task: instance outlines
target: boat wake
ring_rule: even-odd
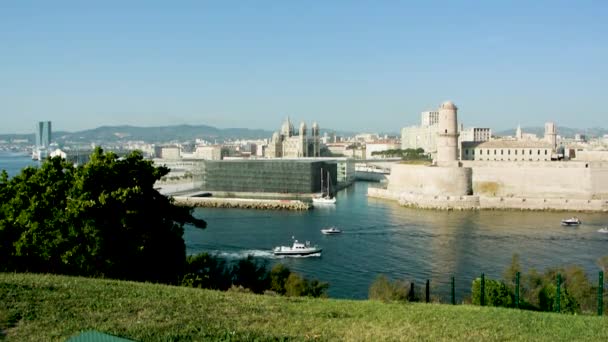
[[[222,258],[229,259],[244,259],[250,256],[258,258],[270,258],[274,257],[274,256],[271,250],[244,250],[242,251],[235,251],[231,252],[223,251],[217,251],[210,253]]]

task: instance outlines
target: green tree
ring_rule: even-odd
[[[9,180],[5,172],[0,177],[0,255],[3,261],[0,267],[2,271],[22,271],[55,273],[174,283],[178,282],[185,265],[185,246],[183,238],[183,225],[189,222],[202,229],[206,226],[204,221],[193,217],[190,208],[175,206],[171,200],[156,191],[153,186],[156,181],[167,174],[169,170],[165,167],[156,167],[139,152],[133,152],[122,158],[113,153],[105,153],[98,147],[93,153],[89,162],[77,167],[57,157],[45,161],[40,168],[26,168],[18,175]]]

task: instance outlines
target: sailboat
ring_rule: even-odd
[[[324,192],[323,183],[323,171],[321,168],[321,194],[318,196],[312,198],[313,204],[334,204],[336,203],[336,199],[331,193],[331,178],[329,172],[327,172],[327,183],[326,192]]]

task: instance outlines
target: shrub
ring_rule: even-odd
[[[392,281],[385,275],[379,275],[370,286],[368,294],[368,298],[374,300],[378,300],[386,302],[395,301],[407,301],[408,295],[408,284],[404,282],[400,281]]]
[[[514,297],[514,293],[502,282],[490,279],[485,279],[485,294],[484,298],[486,306],[505,307],[514,307],[515,302]],[[480,305],[481,301],[481,279],[477,278],[472,283],[472,292],[471,294],[472,304],[476,305]]]

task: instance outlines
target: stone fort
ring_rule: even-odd
[[[608,211],[608,162],[596,162],[552,160],[544,156],[555,152],[555,126],[550,124],[545,127],[550,132],[546,136],[547,142],[533,150],[527,147],[523,150],[511,142],[505,142],[504,146],[497,142],[465,146],[471,157],[477,147],[476,157],[465,158],[461,156],[462,149],[459,143],[457,106],[448,100],[440,105],[438,119],[438,129],[436,134],[437,150],[436,156],[431,166],[419,165],[397,164],[392,166],[386,189],[369,188],[368,196],[395,200],[405,206],[434,209],[510,209],[533,210]],[[481,148],[488,154],[502,153],[503,158],[485,158]]]

